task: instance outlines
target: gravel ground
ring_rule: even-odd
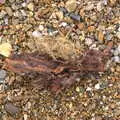
[[[53,57],[61,57],[65,59],[70,59],[69,57],[79,55],[73,52],[73,51],[77,50],[79,53],[85,49],[104,49],[109,41],[113,41],[114,44],[112,50],[111,49],[112,57],[108,61],[106,67],[106,72],[97,74],[86,74],[77,79],[78,82],[68,89],[64,90],[60,94],[56,95],[52,94],[49,90],[40,90],[34,89],[20,76],[2,69],[0,69],[0,120],[120,120],[120,1],[118,0],[0,0],[0,43],[10,42],[13,47],[13,51],[16,53],[26,52],[30,52],[38,50],[49,54]],[[67,53],[66,51],[60,52],[57,48],[57,54],[55,53],[53,48],[49,48],[49,44],[45,44],[42,50],[40,45],[41,41],[41,37],[43,44],[46,37],[56,38],[59,36],[65,37],[70,45],[74,44],[76,49],[72,49],[72,51],[68,45]],[[65,44],[64,39],[59,39],[58,46],[61,46]]]

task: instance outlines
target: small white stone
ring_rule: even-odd
[[[91,45],[90,48],[91,49],[97,49],[97,47],[96,43],[95,43]]]
[[[93,39],[87,38],[85,40],[85,44],[89,46],[90,45],[91,45],[93,41],[91,40]]]
[[[103,105],[103,102],[101,101],[100,100],[100,104]]]
[[[39,25],[39,29],[40,31],[44,30],[44,26],[43,25]]]
[[[114,84],[109,84],[110,87],[114,86],[112,85]]]
[[[98,82],[95,86],[95,89],[100,89],[100,84]]]
[[[120,63],[120,57],[118,56],[114,56],[113,58],[114,62],[119,63]]]
[[[95,117],[92,117],[91,120],[95,120]]]
[[[86,91],[91,91],[92,89],[93,88],[87,87]]]
[[[76,78],[76,81],[79,82],[80,82],[80,78]]]
[[[23,16],[27,16],[26,12],[23,10],[21,10],[21,12]]]
[[[27,4],[25,2],[21,4],[23,5],[21,6],[26,7]]]
[[[106,5],[107,5],[108,0],[107,2],[107,0],[103,0],[103,4]]]
[[[37,31],[35,31],[31,34],[35,37],[37,37],[37,38],[42,36],[40,32],[36,30]]]
[[[107,97],[103,95],[103,99],[105,100],[106,98]]]
[[[97,5],[97,11],[101,11],[103,8],[102,9],[103,3],[100,1]]]
[[[59,26],[59,27],[63,27],[61,26],[66,27],[67,25],[67,23],[66,22],[62,22]]]
[[[24,114],[24,120],[28,120],[28,115],[26,114]]]

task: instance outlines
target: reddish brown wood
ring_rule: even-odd
[[[21,54],[15,55],[17,54],[12,54],[10,57],[5,60],[5,67],[6,69],[16,73],[23,74],[23,73],[29,77],[30,76],[35,79],[34,80],[33,83],[37,83],[33,85],[40,86],[46,86],[51,88],[51,90],[56,92],[60,90],[60,88],[67,87],[71,86],[75,81],[75,79],[78,75],[79,74],[83,72],[104,72],[105,70],[105,63],[106,63],[105,59],[109,57],[111,46],[112,48],[112,43],[109,43],[108,46],[103,52],[98,50],[89,50],[85,52],[81,58],[71,63],[69,61],[67,62],[63,60],[54,60],[47,55],[41,55],[37,52],[33,53],[27,53]]]

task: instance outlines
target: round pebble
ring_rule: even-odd
[[[40,32],[36,30],[37,31],[33,31],[32,35],[34,36],[32,37],[40,37],[41,35],[41,33]]]
[[[95,89],[98,89],[96,90],[100,89],[100,84],[98,82],[95,86]]]

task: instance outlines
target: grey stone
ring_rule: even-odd
[[[0,83],[3,83],[4,79],[5,79],[6,75],[7,74],[5,70],[0,70]]]
[[[108,33],[106,35],[106,40],[110,41],[111,39],[112,41],[113,35],[109,33]]]
[[[74,13],[72,13],[68,16],[70,16],[70,18],[77,21],[81,21],[82,22],[83,21],[80,16],[81,15],[77,15]]]

